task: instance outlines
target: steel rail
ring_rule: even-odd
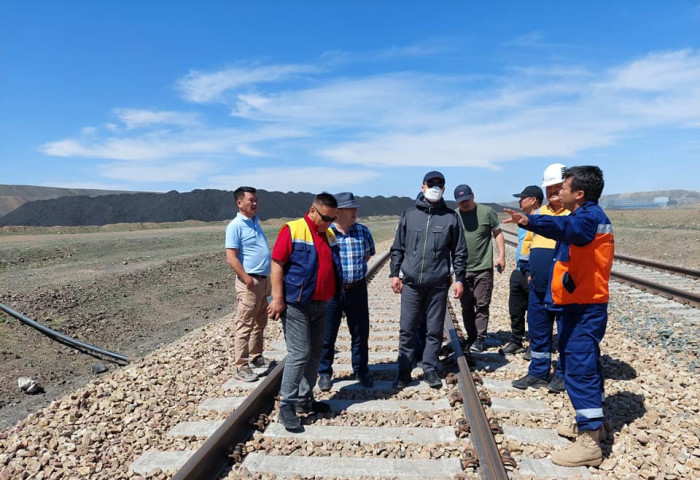
[[[636,287],[651,291],[656,294],[673,298],[696,307],[700,307],[700,296],[692,292],[675,288],[631,275],[611,270],[611,278],[618,280]],[[668,271],[695,278],[700,278],[700,271],[683,267],[677,266],[616,254],[614,257],[614,261],[621,261],[626,263],[654,268],[658,271]],[[506,240],[509,245],[516,246],[517,242]],[[514,233],[506,232],[512,235]]]
[[[195,452],[185,463],[172,478],[172,480],[215,480],[230,462],[229,456],[236,444],[244,442],[251,436],[253,429],[253,424],[261,414],[271,410],[281,385],[285,359],[283,359],[273,370],[247,397],[243,402],[205,442]],[[377,259],[368,269],[366,279],[372,277],[389,257],[388,251],[380,255]]]
[[[611,273],[611,277],[629,284],[633,286],[652,291],[663,296],[670,296],[672,299],[687,303],[697,308],[700,307],[700,296],[694,293],[653,282],[648,280],[613,271]]]
[[[129,358],[123,355],[107,350],[106,350],[78,340],[45,326],[38,322],[29,318],[4,304],[0,303],[0,309],[19,320],[25,324],[35,329],[54,340],[81,351],[86,351],[91,352],[126,363],[130,362]]]
[[[508,476],[477,390],[472,378],[466,359],[463,353],[455,327],[448,309],[445,315],[445,328],[450,339],[452,349],[456,357],[459,370],[458,381],[463,401],[463,410],[471,429],[470,439],[474,446],[479,462],[478,473],[483,480],[508,480]]]

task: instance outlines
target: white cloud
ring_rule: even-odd
[[[158,111],[138,109],[122,108],[117,108],[113,110],[117,116],[125,125],[128,130],[155,125],[174,125],[186,127],[193,126],[199,125],[198,114],[193,113],[170,111]]]
[[[292,64],[288,65],[272,65],[247,68],[243,67],[235,67],[211,73],[207,73],[191,70],[187,75],[176,82],[176,86],[185,100],[198,103],[220,102],[224,100],[226,92],[261,83],[279,82],[303,74],[318,73],[319,68],[312,65],[301,65]]]
[[[272,191],[302,191],[316,193],[323,191],[333,191],[372,180],[382,176],[379,172],[371,170],[359,170],[347,168],[313,167],[289,168],[265,168],[246,170],[242,170],[234,175],[219,175],[211,178],[212,188],[231,189],[238,185],[252,185],[257,188]]]
[[[542,33],[538,31],[533,31],[516,37],[506,42],[505,41],[505,45],[513,46],[526,47],[538,47],[543,45],[543,39],[544,37]]]

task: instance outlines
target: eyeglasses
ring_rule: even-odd
[[[426,182],[427,187],[430,188],[437,186],[441,188],[444,188],[445,183],[441,180],[437,179],[431,179]]]
[[[315,212],[317,213],[324,222],[332,222],[336,220],[338,218],[336,217],[332,217],[324,215],[317,209],[314,207]]]

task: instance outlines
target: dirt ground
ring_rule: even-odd
[[[187,332],[232,312],[235,308],[233,272],[225,262],[223,246],[225,223],[186,222],[181,224],[59,228],[4,228],[0,230],[0,302],[49,327],[87,343],[130,357],[138,357],[180,337]],[[0,429],[8,427],[28,414],[93,379],[92,366],[101,361],[110,369],[119,368],[117,363],[85,354],[55,342],[8,315],[0,315]],[[700,269],[700,210],[657,210],[647,211],[608,212],[614,225],[618,252]],[[377,242],[393,238],[397,217],[361,220],[370,227]],[[17,381],[19,377],[31,377],[44,387],[45,393],[33,395],[22,394]],[[282,219],[263,222],[269,240],[273,242]]]

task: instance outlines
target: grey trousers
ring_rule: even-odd
[[[464,284],[464,292],[460,300],[462,311],[463,322],[468,336],[468,341],[473,342],[477,337],[485,337],[487,334],[493,285],[493,268],[474,272],[467,272]]]

